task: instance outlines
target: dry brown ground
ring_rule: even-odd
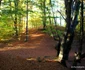
[[[31,60],[31,61],[20,58],[17,58],[11,57],[7,55],[1,55],[0,53],[0,70],[64,70],[62,69],[68,70],[68,69],[59,64],[60,63],[50,61],[46,61],[40,62]]]
[[[25,36],[25,34],[22,34],[20,37],[21,40],[17,40],[13,38],[13,40],[11,40],[8,42],[0,43],[0,70],[61,70],[66,69],[64,70],[69,70],[69,69],[62,66],[62,65],[55,61],[56,59],[56,54],[57,54],[55,49],[54,48],[57,42],[53,40],[53,38],[49,36],[49,35],[42,32],[43,31],[32,29],[34,30],[30,30],[29,33],[29,40],[28,42],[24,42]],[[72,46],[72,48],[70,52],[69,59],[67,62],[67,66],[70,67],[72,63],[75,50],[76,52],[77,50],[77,49],[79,46],[79,42],[75,40],[74,39]],[[85,59],[83,59],[81,63],[80,62],[79,66],[85,66]],[[84,42],[83,48],[83,52],[85,52],[85,44]],[[81,69],[76,69],[79,70],[85,70],[85,68]]]
[[[54,61],[54,60],[56,56],[56,50],[54,48],[56,44],[56,42],[52,39],[54,38],[52,38],[48,35],[40,31],[34,30],[32,30],[28,33],[30,33],[29,40],[28,42],[24,42],[24,36],[25,35],[21,36],[21,40],[19,41],[17,40],[11,41],[7,43],[5,42],[4,44],[0,43],[0,70],[64,70],[62,69],[69,70],[58,63],[59,62]]]

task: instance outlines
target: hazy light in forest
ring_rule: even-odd
[[[14,47],[10,47],[0,48],[0,51],[9,51],[13,50],[11,51],[15,50],[19,50],[22,49],[20,50],[24,49],[22,50],[29,49],[34,49],[39,47],[35,46],[32,46],[28,47],[30,46],[26,47],[16,46]]]
[[[30,35],[33,37],[38,37],[44,35],[42,34],[38,34],[34,35]]]

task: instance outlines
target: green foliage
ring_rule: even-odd
[[[57,30],[57,34],[61,37],[63,33],[63,31],[59,30]]]
[[[12,37],[14,33],[13,24],[12,20],[6,16],[3,16],[0,22],[0,39],[4,39]],[[10,22],[9,23],[9,21],[10,21]]]
[[[13,36],[13,34],[15,34],[16,29],[18,33],[19,34],[24,31],[25,31],[26,26],[27,16],[28,16],[28,28],[42,28],[45,23],[47,25],[46,32],[50,34],[52,37],[55,33],[55,35],[57,34],[61,35],[61,31],[57,31],[54,26],[54,17],[56,18],[58,18],[56,11],[55,11],[53,10],[52,12],[52,9],[55,9],[56,10],[57,6],[56,7],[55,2],[57,2],[58,0],[55,1],[55,0],[3,0],[0,7],[0,39],[3,38],[7,38]],[[27,8],[27,1],[28,1],[28,11]],[[52,23],[52,25],[48,25],[50,24],[48,23]],[[55,15],[55,16],[53,15],[53,11]],[[27,14],[28,12],[28,15]],[[51,19],[51,22],[50,21]],[[17,25],[14,25],[15,24]]]
[[[51,36],[53,37],[54,36],[59,36],[57,35],[62,36],[63,33],[64,32],[58,29],[56,29],[56,27],[52,25],[48,25],[46,29],[47,30],[42,31],[46,33],[47,33]]]
[[[37,12],[33,12],[33,13],[29,15],[29,28],[38,28],[42,26],[42,18],[40,18],[41,16],[41,14]],[[37,15],[36,16],[36,14],[37,14]]]

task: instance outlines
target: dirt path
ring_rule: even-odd
[[[5,43],[1,45],[0,46],[1,47],[0,50],[0,70],[63,70],[64,67],[65,69],[66,70],[66,69],[69,70],[58,63],[56,61],[55,63],[56,53],[57,55],[55,48],[54,48],[57,42],[53,40],[53,38],[46,34],[41,31],[37,30],[31,30],[29,33],[29,40],[28,42],[24,42],[25,36],[23,33],[22,36],[20,38],[21,40],[20,41],[18,40],[12,41],[14,42],[10,41],[9,43]],[[76,47],[78,44],[77,45],[75,41],[74,40],[73,48],[70,53],[69,57],[70,61],[69,59],[67,62],[68,67],[71,66],[72,61]],[[83,62],[82,60],[81,66],[84,66],[85,64],[84,62],[85,60]],[[80,70],[79,68],[78,70]]]
[[[19,57],[23,58],[36,57],[34,58],[39,57],[43,57],[47,56],[52,57],[56,57],[56,50],[54,48],[56,44],[56,43],[49,35],[42,33],[44,32],[38,31],[35,30],[34,32],[30,32],[29,41],[28,42],[20,41],[13,42],[6,44],[6,46],[2,48],[0,48],[0,53],[9,54],[10,55]]]
[[[46,34],[44,34],[44,33],[40,31],[35,31],[34,29],[34,32],[30,32],[29,41],[27,42],[22,41],[24,40],[24,36],[21,37],[22,40],[21,41],[17,41],[17,40],[12,42],[6,43],[3,44],[5,45],[0,45],[1,49],[0,47],[0,70],[63,70],[61,69],[65,68],[65,70],[69,70],[58,63],[54,62],[56,61],[50,61],[56,57],[56,50],[54,48],[56,43],[51,37]],[[44,60],[44,58],[50,59],[46,61],[47,60]]]

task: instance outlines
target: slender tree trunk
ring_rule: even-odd
[[[84,20],[83,13],[84,15],[83,11],[84,13],[83,9],[84,9],[83,5],[84,7],[83,2],[83,0],[82,0],[81,5],[81,16],[80,29],[80,42],[79,53],[83,52],[82,51],[83,42],[84,32],[84,23],[83,25]]]
[[[27,8],[26,8],[27,10],[26,15],[27,13],[26,22],[26,41],[25,39],[26,43],[28,40],[28,0],[27,1]]]
[[[1,12],[1,1],[3,0],[0,0],[0,14]],[[0,16],[1,18],[1,13]]]
[[[22,19],[21,21],[21,14],[19,17],[19,35],[21,32],[21,28],[22,30],[21,23]]]
[[[55,14],[53,10],[52,4],[52,0],[50,0],[50,3],[53,15],[54,23],[56,27],[56,23]]]
[[[0,0],[0,7],[1,5],[1,1],[3,0]]]
[[[16,37],[18,37],[18,33],[17,24],[17,17],[18,5],[18,0],[15,0],[15,17],[14,21],[15,33]]]
[[[16,16],[14,22],[15,29],[15,33],[16,37],[18,37],[18,33],[17,26],[17,16],[15,15]]]
[[[52,25],[52,22],[50,16],[50,12],[48,8],[47,7],[47,11],[49,15],[49,17],[48,17],[50,25]]]
[[[15,22],[15,21],[12,15],[12,7],[11,0],[9,0],[10,12],[11,14],[10,15],[12,20]]]
[[[60,27],[62,24],[61,23],[62,19],[60,15]]]
[[[43,29],[46,29],[46,13],[45,9],[46,5],[46,0],[44,0],[43,3],[44,8],[43,9],[43,15],[44,13],[43,22]]]
[[[80,28],[80,40],[79,41],[80,45],[78,49],[77,53],[74,54],[76,54],[75,57],[73,64],[75,66],[77,66],[77,63],[81,62],[81,59],[85,58],[85,53],[82,54],[83,41],[84,33],[84,19],[83,15],[84,13],[83,8],[84,10],[83,0],[81,0],[81,15]],[[73,69],[76,70],[76,68]]]

